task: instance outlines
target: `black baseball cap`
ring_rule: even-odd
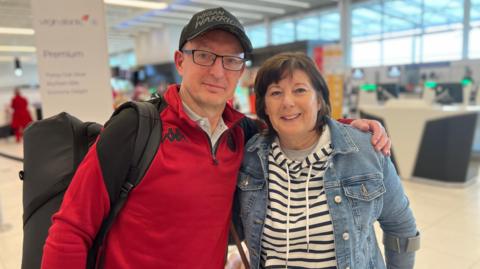
[[[236,36],[243,48],[246,55],[250,54],[252,51],[252,45],[250,40],[246,34],[244,28],[236,17],[222,7],[207,9],[194,14],[190,21],[183,29],[180,37],[179,46],[180,51],[187,41],[191,40],[211,30],[218,29],[226,31]]]

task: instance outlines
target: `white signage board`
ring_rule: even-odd
[[[45,118],[64,111],[84,121],[93,121],[103,123],[108,119],[113,110],[113,101],[110,83],[110,70],[108,62],[107,36],[105,22],[104,4],[102,0],[32,0],[32,12],[36,43],[39,78],[43,114]]]

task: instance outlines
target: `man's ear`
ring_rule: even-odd
[[[176,50],[174,54],[174,58],[175,64],[177,71],[181,77],[182,75],[183,77],[183,64],[184,58],[183,53],[177,50]]]

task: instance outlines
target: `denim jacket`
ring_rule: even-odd
[[[385,256],[387,268],[413,268],[415,255],[414,251],[404,251],[409,240],[417,235],[417,230],[414,217],[410,208],[408,199],[404,192],[398,175],[390,159],[375,151],[370,142],[370,135],[359,131],[351,127],[329,119],[328,124],[330,128],[333,151],[328,161],[328,165],[324,175],[324,187],[334,229],[336,258],[338,268],[362,269],[371,268],[386,268],[375,236],[373,224],[378,220],[384,233],[394,237],[398,238],[399,250],[385,249]],[[272,140],[257,133],[246,145],[244,158],[238,177],[236,197],[236,205],[241,221],[240,229],[244,234],[250,256],[251,268],[260,269],[261,241],[268,200],[268,156]]]

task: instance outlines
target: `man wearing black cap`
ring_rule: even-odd
[[[163,128],[163,139],[156,155],[142,181],[131,193],[123,209],[119,214],[108,235],[104,246],[103,269],[134,268],[221,269],[224,265],[233,196],[236,185],[237,172],[243,156],[245,132],[239,125],[245,117],[225,103],[233,97],[235,87],[245,67],[245,62],[252,51],[252,45],[239,21],[222,7],[202,11],[194,15],[182,31],[178,50],[175,54],[175,63],[182,80],[181,85],[170,85],[163,98],[169,104],[161,113]],[[94,144],[78,169],[66,194],[60,210],[52,218],[53,222],[44,249],[42,268],[85,268],[87,253],[103,219],[107,216],[110,206],[97,151],[102,144]],[[121,141],[131,141],[132,131],[111,129]],[[132,145],[126,145],[120,149],[109,149],[115,154],[131,154]]]

